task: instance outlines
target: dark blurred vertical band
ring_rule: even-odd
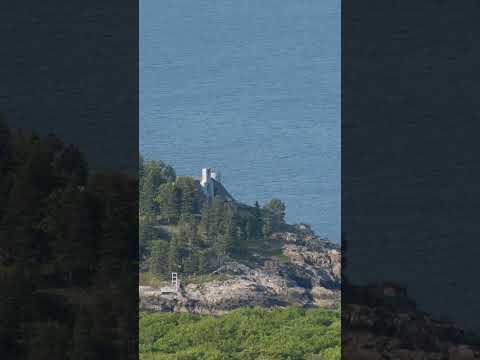
[[[138,1],[119,0],[70,2],[58,1],[28,2],[1,2],[0,7],[0,351],[2,359],[138,359],[138,281],[137,270],[138,238]]]
[[[344,247],[343,288],[342,295],[344,358],[367,358],[409,356],[408,352],[424,352],[426,357],[469,358],[479,349],[469,350],[478,339],[475,334],[480,332],[480,299],[476,271],[480,254],[478,216],[480,200],[479,183],[480,177],[478,132],[480,76],[478,66],[480,47],[475,38],[480,29],[476,17],[480,12],[480,3],[472,0],[459,2],[440,0],[416,1],[366,1],[344,0],[342,4],[342,227]]]

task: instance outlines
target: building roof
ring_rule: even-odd
[[[222,184],[218,181],[212,178],[211,177],[211,181],[213,181],[215,185],[214,186],[214,196],[217,197],[217,196],[224,200],[229,201],[236,202],[236,200],[230,194]]]

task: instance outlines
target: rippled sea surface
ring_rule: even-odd
[[[204,0],[142,0],[140,6],[140,149],[145,158],[160,159],[174,166],[179,175],[199,175],[202,167],[217,167],[227,188],[236,199],[252,205],[257,199],[261,204],[273,197],[281,198],[287,205],[287,220],[291,222],[308,222],[321,235],[336,241],[340,240],[340,0],[305,0],[289,1],[267,0],[218,1]]]

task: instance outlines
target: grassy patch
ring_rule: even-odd
[[[270,258],[277,258],[280,262],[285,263],[289,261],[288,257],[285,256],[282,251],[282,245],[278,243],[274,242],[269,242],[267,243],[256,239],[252,240],[245,241],[242,253],[231,254],[233,259],[240,262],[252,267],[259,265],[261,259]]]
[[[280,308],[272,309],[240,309],[218,317],[170,313],[140,314],[140,359],[247,359],[308,359],[320,354],[322,359],[340,359],[340,310],[311,309],[305,310],[291,307],[284,309]]]
[[[184,283],[188,284],[192,283],[197,284],[201,284],[213,281],[222,281],[226,280],[230,277],[229,276],[225,274],[215,274],[209,273],[211,274],[198,274],[189,276],[186,278],[182,279]]]
[[[140,272],[139,275],[139,285],[142,286],[151,286],[155,288],[159,288],[160,287],[169,285],[169,283],[170,279],[165,276],[166,277],[160,277],[156,275],[149,272]]]

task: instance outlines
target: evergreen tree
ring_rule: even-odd
[[[178,177],[176,183],[176,185],[180,193],[180,214],[192,214],[198,211],[198,207],[196,203],[195,189],[195,185],[194,180],[190,177]]]
[[[69,184],[77,186],[83,186],[86,184],[88,176],[88,167],[87,162],[84,156],[77,148],[72,145],[67,146],[69,147],[64,148],[56,159],[55,158],[54,168],[57,174],[66,180]]]
[[[264,209],[262,219],[262,227],[261,231],[262,235],[264,241],[268,241],[268,240],[270,236],[273,231],[273,216],[272,212],[267,209]]]
[[[167,220],[170,223],[177,223],[180,213],[180,206],[179,191],[174,182],[169,182],[161,185],[158,194],[155,198],[155,202],[159,205],[160,209],[160,214],[162,218]]]
[[[197,258],[197,268],[199,273],[205,273],[208,269],[208,254],[204,251],[200,250],[198,253]]]
[[[218,266],[222,266],[224,263],[225,259],[227,255],[228,242],[224,234],[220,233],[216,235],[215,240],[215,244],[214,246],[215,252],[217,259]]]
[[[151,218],[145,218],[139,220],[139,258],[141,262],[148,255],[151,241],[157,238],[157,232],[154,226]]]
[[[29,360],[65,360],[65,354],[69,351],[72,331],[70,327],[58,321],[51,321],[49,322],[42,322],[32,325],[32,333],[30,337],[28,347],[29,353],[26,358]],[[82,359],[89,359],[87,356]]]
[[[256,238],[255,230],[254,221],[251,217],[248,217],[245,224],[245,232],[244,230],[245,236],[245,240],[249,240],[253,238]]]
[[[43,208],[43,202],[52,185],[51,155],[37,137],[31,136],[26,136],[17,140],[14,149],[16,161],[21,155],[23,162],[15,162],[15,168],[13,172],[12,183],[9,189],[1,227],[2,239],[0,245],[2,254],[13,261],[32,276],[39,274],[34,269],[41,259],[42,247],[39,237],[40,236],[37,225],[41,218],[39,210]]]
[[[253,237],[258,238],[262,235],[262,225],[263,227],[262,218],[262,212],[259,204],[256,200],[253,212],[253,216],[252,231]]]
[[[183,266],[184,272],[191,273],[195,272],[197,269],[197,254],[199,247],[199,241],[197,221],[194,216],[190,215],[182,215],[179,222],[178,238],[180,243],[176,245],[180,247],[181,262]]]
[[[265,205],[264,209],[271,214],[272,228],[273,231],[278,231],[281,227],[281,226],[285,224],[285,212],[286,208],[284,204],[281,200],[275,198],[271,200]]]
[[[74,146],[65,146],[55,135],[42,138],[30,133],[9,132],[0,119],[0,261],[5,267],[0,292],[0,337],[2,341],[2,358],[78,359],[91,359],[89,332],[96,329],[78,316],[79,306],[71,306],[71,297],[43,291],[54,287],[62,292],[71,285],[90,289],[97,275],[107,278],[116,292],[124,286],[119,284],[136,264],[134,255],[131,262],[118,260],[127,258],[129,253],[135,255],[136,243],[132,242],[138,235],[138,209],[135,201],[138,195],[138,184],[132,181],[128,182],[108,180],[100,183],[92,175],[87,186],[88,168],[82,154]],[[118,313],[108,313],[108,320],[114,330],[123,319]],[[103,340],[112,342],[117,340],[109,337],[95,339],[94,352],[100,352],[98,346]],[[59,315],[47,322],[44,314],[55,307]],[[68,284],[57,281],[64,275],[69,280]],[[129,311],[124,311],[125,316],[137,319]],[[102,347],[103,354],[108,353],[111,347]],[[117,302],[107,304],[107,308],[113,308]],[[131,305],[136,307],[136,296],[132,293],[134,300]],[[106,289],[102,286],[102,297]],[[89,297],[86,302],[95,301]],[[104,295],[107,303],[109,295]]]
[[[139,195],[139,211],[140,215],[146,215],[154,213],[155,205],[153,200],[157,190],[154,183],[152,176],[143,176],[141,184],[141,189]]]
[[[201,214],[201,220],[199,228],[199,233],[202,240],[205,245],[207,245],[211,243],[211,206],[207,204],[205,204],[202,209]]]
[[[243,241],[244,242],[246,235],[246,233],[242,227],[243,226],[238,225],[236,228],[235,237],[235,247],[234,245],[235,250],[239,253],[243,253],[244,252],[244,248],[242,245]]]
[[[57,271],[61,272],[65,275],[65,279],[71,284],[74,279],[74,275],[77,274],[83,277],[93,268],[94,260],[94,255],[93,226],[88,208],[86,202],[85,194],[75,187],[70,184],[67,188],[53,192],[48,198],[47,203],[46,213],[39,226],[51,240],[50,245],[55,258],[54,261]]]
[[[203,246],[212,246],[215,241],[215,236],[217,233],[218,225],[217,216],[218,218],[218,213],[214,207],[212,202],[208,202],[210,203],[205,203],[201,211],[201,218],[199,226],[199,236],[202,242]]]
[[[176,177],[174,169],[160,161],[147,161],[143,163],[143,172],[142,181],[140,185],[139,208],[140,214],[142,215],[158,211],[157,205],[154,200],[158,192],[161,185],[170,182],[174,182]]]
[[[224,210],[225,210],[223,201],[216,197],[215,197],[211,203],[210,218],[210,228],[211,234],[215,235],[217,234],[221,234],[223,229],[222,225],[224,218],[225,213]]]
[[[158,276],[162,276],[168,273],[169,261],[169,243],[164,240],[154,240],[150,243],[149,250],[149,255],[147,259],[148,269],[151,273]]]
[[[180,268],[180,262],[178,244],[178,235],[174,234],[171,239],[169,244],[168,257],[168,264],[169,270],[175,272],[179,270]]]
[[[73,335],[73,350],[71,358],[73,360],[94,360],[98,358],[95,353],[94,342],[91,335],[92,331],[93,323],[90,318],[89,314],[86,310],[82,309],[77,315],[74,326]]]
[[[138,210],[135,200],[138,195],[138,185],[127,176],[121,176],[117,174],[97,174],[92,179],[87,190],[101,206],[101,211],[95,215],[95,223],[99,230],[99,235],[96,240],[97,270],[97,286],[115,286],[116,282],[123,281],[121,274],[127,270],[125,261],[119,261],[119,259],[128,259],[136,262],[138,253],[136,252],[138,244],[132,241],[138,236]]]
[[[220,240],[224,243],[220,245],[223,253],[226,254],[230,253],[232,249],[236,244],[237,226],[235,215],[233,210],[227,203],[225,206],[223,224],[223,235]]]

